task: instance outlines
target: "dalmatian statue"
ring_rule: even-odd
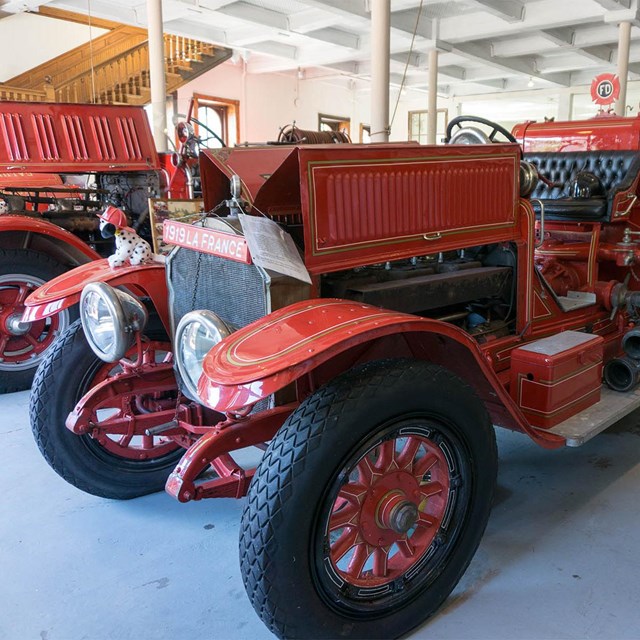
[[[113,255],[109,256],[108,261],[111,268],[124,266],[127,262],[134,266],[154,261],[154,255],[148,242],[141,238],[128,224],[127,218],[123,211],[110,204],[98,217],[100,218],[100,231],[103,238],[110,238],[115,236],[116,251]]]
[[[9,213],[9,206],[7,202],[4,199],[0,198],[0,215]]]

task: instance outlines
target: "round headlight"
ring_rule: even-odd
[[[187,395],[193,400],[198,401],[197,390],[197,385],[203,369],[203,361],[207,353],[222,340],[232,333],[232,329],[220,318],[215,313],[206,310],[189,312],[181,319],[176,330],[175,341],[176,362],[180,376],[186,388]]]
[[[85,335],[90,346],[98,357],[106,362],[115,362],[123,358],[128,350],[134,343],[136,333],[143,330],[148,319],[148,312],[142,303],[128,293],[115,289],[104,283],[100,282],[86,285],[82,291],[80,303],[80,315]]]

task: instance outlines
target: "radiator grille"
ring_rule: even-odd
[[[169,256],[167,273],[170,295],[170,310],[173,330],[185,314],[193,310],[210,310],[235,327],[240,328],[270,313],[269,285],[263,271],[254,265],[249,265],[179,247]],[[198,260],[200,260],[199,274],[197,278]]]

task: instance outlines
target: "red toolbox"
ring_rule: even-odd
[[[511,367],[510,390],[512,396],[532,425],[543,428],[550,428],[599,401],[601,388],[603,351],[603,337],[574,331],[566,331],[528,344],[511,351]]]

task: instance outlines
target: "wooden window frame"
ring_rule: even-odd
[[[337,116],[333,115],[324,113],[318,113],[318,121],[317,130],[322,132],[321,126],[323,123],[323,119],[328,120],[339,123],[341,125],[346,123],[347,135],[351,135],[351,117]],[[343,129],[339,127],[338,131],[342,131]]]
[[[201,106],[211,107],[215,108],[217,107],[233,111],[233,116],[235,120],[235,143],[240,144],[240,101],[198,93],[193,93],[193,115],[198,120],[198,111]],[[229,126],[228,117],[228,112],[225,112],[226,117],[223,120],[223,138],[226,144],[229,144],[226,128]],[[199,136],[198,125],[194,122],[194,132]]]

